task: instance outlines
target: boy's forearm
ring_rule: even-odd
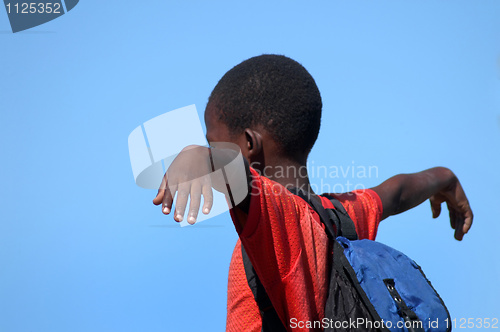
[[[229,188],[221,188],[213,187],[218,191],[227,193],[226,196],[229,203],[231,203],[231,207],[233,210],[233,215],[238,220],[235,220],[236,226],[239,230],[243,229],[246,223],[249,209],[251,193],[251,184],[252,178],[248,161],[244,157],[243,160],[244,170],[246,181],[244,182],[239,179],[242,170],[231,167],[229,169],[225,166],[235,159],[235,151],[219,148],[211,148],[212,166],[214,171],[223,168],[225,169],[225,177],[226,177],[224,186],[227,184]],[[248,192],[243,200],[236,202],[233,201],[233,194],[236,190]],[[240,188],[240,186],[246,186],[246,188]]]
[[[383,214],[382,219],[408,210],[420,204],[434,195],[453,185],[458,180],[453,172],[447,168],[441,167],[436,167],[418,173],[408,174],[399,174],[387,180],[380,185],[372,189],[378,194],[381,199],[383,207]]]

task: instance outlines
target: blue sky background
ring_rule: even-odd
[[[0,9],[0,174],[0,332],[217,331],[224,330],[228,264],[237,235],[227,214],[193,227],[180,228],[150,203],[156,192],[135,186],[128,156],[127,137],[134,128],[159,114],[195,103],[201,117],[209,94],[223,73],[244,59],[264,53],[282,53],[302,63],[315,78],[323,97],[324,113],[320,137],[309,159],[316,165],[377,166],[378,177],[329,179],[334,183],[356,182],[369,188],[398,173],[414,172],[440,165],[452,168],[463,184],[475,213],[474,227],[461,243],[454,240],[445,209],[437,220],[433,220],[428,202],[406,213],[384,220],[377,239],[406,253],[420,264],[446,303],[453,318],[500,318],[500,265],[498,256],[500,163],[500,2],[493,0],[471,1],[404,1],[396,0],[207,2],[115,2],[82,0],[71,12],[51,22],[22,33],[11,34],[6,12]]]

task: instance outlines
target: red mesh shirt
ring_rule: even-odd
[[[242,242],[250,259],[278,314],[290,330],[290,320],[295,318],[297,322],[320,321],[324,316],[324,310],[328,288],[329,259],[331,255],[327,236],[319,217],[305,201],[289,192],[282,186],[258,174],[255,170],[251,169],[253,179],[250,206],[247,222],[243,230],[239,229],[235,216],[231,214],[240,238],[235,247],[229,269],[227,313],[226,331],[234,332],[261,331],[261,320],[259,310],[247,282],[242,260],[241,247]],[[374,241],[382,214],[382,204],[379,197],[374,191],[367,189],[333,196],[341,202],[354,222],[360,239],[370,239]],[[333,208],[333,204],[326,198],[322,197],[323,205],[327,208]],[[296,328],[292,331],[322,331],[318,329]]]

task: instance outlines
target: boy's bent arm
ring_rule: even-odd
[[[433,218],[437,218],[440,214],[441,210],[441,203],[446,202],[448,207],[450,218],[451,227],[455,230],[455,238],[460,241],[471,227],[473,219],[473,214],[464,191],[456,175],[449,169],[442,167],[437,167],[417,173],[409,174],[399,174],[387,180],[378,186],[371,189],[377,193],[382,201],[383,209],[382,219],[408,210],[420,204],[427,199],[430,199],[431,207],[433,214]]]

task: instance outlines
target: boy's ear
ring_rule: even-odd
[[[260,133],[254,130],[247,128],[245,130],[246,148],[246,152],[248,159],[253,160],[257,158],[262,152],[262,137]]]

